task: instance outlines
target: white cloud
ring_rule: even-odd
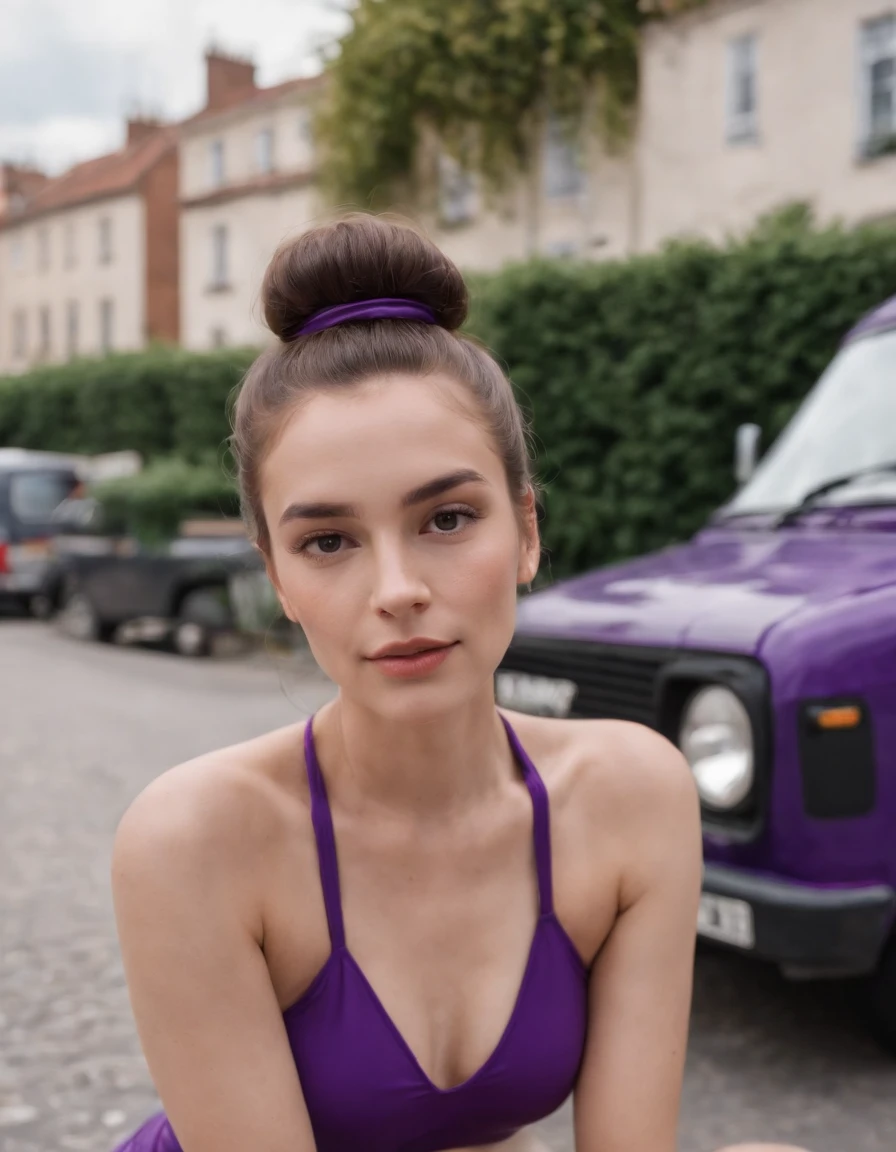
[[[204,96],[204,50],[212,41],[223,49],[254,58],[259,83],[268,85],[295,75],[316,72],[319,49],[347,26],[343,9],[350,0],[119,0],[0,0],[0,158],[29,159],[55,171],[121,143],[123,118],[135,108],[174,119],[189,115],[200,107]]]

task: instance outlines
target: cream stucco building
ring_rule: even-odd
[[[321,212],[315,188],[312,137],[312,101],[321,81],[299,79],[266,89],[256,89],[252,64],[219,56],[209,58],[209,86],[212,93],[218,74],[227,77],[232,100],[223,109],[210,99],[210,107],[181,126],[180,165],[182,328],[184,345],[196,349],[238,344],[257,344],[265,338],[258,297],[263,271],[280,241],[312,225]]]
[[[643,42],[640,120],[632,155],[632,251],[650,250],[669,237],[696,234],[717,240],[748,229],[758,216],[794,200],[810,202],[821,222],[839,218],[850,223],[896,216],[896,9],[890,0],[715,0],[702,9],[650,28]]]
[[[76,356],[140,349],[152,340],[178,341],[178,277],[176,211],[177,149],[173,130],[152,122],[131,121],[127,141],[120,151],[80,164],[57,179],[45,181],[32,195],[12,199],[0,220],[0,373],[20,372],[43,363],[60,362]]]
[[[494,203],[449,158],[433,156],[436,196],[414,214],[464,270],[492,270],[535,254],[606,260],[654,250],[671,238],[693,235],[716,240],[747,231],[761,214],[794,201],[809,201],[821,221],[896,218],[896,8],[891,0],[710,0],[704,7],[649,27],[642,40],[640,100],[632,139],[620,155],[609,155],[595,136],[576,150],[553,121],[548,121],[536,168]],[[50,181],[25,171],[0,171],[0,373],[76,354],[143,347],[149,339],[177,340],[193,349],[262,342],[266,337],[258,299],[263,271],[277,244],[329,215],[316,180],[313,114],[324,80],[298,79],[259,89],[252,63],[210,50],[206,55],[206,102],[201,112],[177,126],[130,125],[127,147]]]

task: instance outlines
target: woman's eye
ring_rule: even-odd
[[[314,537],[306,541],[302,548],[303,551],[307,551],[314,555],[332,555],[338,552],[342,543],[342,536],[338,534],[329,534]]]
[[[449,532],[457,530],[459,526],[458,522],[462,514],[458,511],[444,511],[436,514],[433,518],[434,525],[441,531]]]
[[[432,516],[429,522],[435,529],[437,534],[454,534],[458,533],[475,520],[479,518],[478,514],[471,509],[455,508],[457,509],[446,509],[436,513]]]

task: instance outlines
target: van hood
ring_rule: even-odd
[[[517,632],[524,635],[546,635],[614,644],[689,648],[757,655],[765,636],[777,623],[808,606],[858,595],[896,582],[896,532],[814,530],[803,526],[794,529],[746,531],[724,528],[709,528],[689,542],[639,559],[590,572],[524,598],[519,604]]]

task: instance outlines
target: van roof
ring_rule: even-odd
[[[887,331],[896,329],[896,295],[889,300],[873,309],[860,319],[848,333],[843,343],[851,342],[854,340]]]
[[[76,469],[78,457],[61,453],[36,451],[18,448],[0,448],[0,470],[17,469],[29,469],[33,468],[44,469],[51,467],[72,471]]]

